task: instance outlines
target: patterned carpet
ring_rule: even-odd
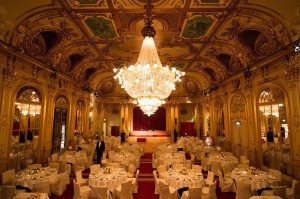
[[[154,190],[155,186],[152,171],[153,173],[152,164],[152,154],[145,154],[142,158],[140,164],[140,174],[138,180],[138,193],[134,194],[133,195],[133,199],[159,199],[159,195],[154,195]],[[51,194],[50,199],[72,199],[73,197],[73,193],[74,193],[72,181],[73,180],[75,179],[74,173],[70,174],[70,184],[67,185],[67,190],[60,196],[56,196],[52,195]],[[217,191],[217,198],[220,199],[235,199],[235,193],[230,192],[228,193],[222,193],[218,186]],[[88,169],[83,172],[83,178],[88,178],[89,173],[90,173],[89,169]],[[208,172],[203,172],[204,177],[206,177],[207,173]],[[200,165],[200,161],[196,161],[195,163]],[[217,177],[214,179],[218,181],[218,178]],[[188,154],[186,158],[189,158]]]

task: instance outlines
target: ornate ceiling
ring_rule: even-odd
[[[154,26],[157,32],[155,39],[160,58],[163,64],[168,64],[186,72],[182,82],[172,94],[174,96],[191,96],[198,95],[203,90],[220,84],[227,79],[244,72],[262,60],[284,49],[300,37],[300,0],[281,1],[277,0],[181,0],[152,0],[154,21]],[[145,8],[146,0],[23,0],[1,0],[0,5],[0,37],[1,41],[47,65],[49,69],[69,77],[75,80],[91,90],[97,90],[101,95],[112,96],[125,96],[126,94],[120,87],[114,77],[113,68],[134,63],[137,59],[143,38],[140,32],[144,25]]]

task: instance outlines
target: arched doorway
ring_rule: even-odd
[[[68,102],[66,97],[62,95],[58,95],[55,102],[54,117],[53,131],[52,144],[52,148],[53,152],[55,152],[60,151],[60,150],[65,148],[66,134],[66,128],[68,112]]]

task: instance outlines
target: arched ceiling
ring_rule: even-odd
[[[172,93],[173,96],[192,96],[199,95],[200,91],[221,83],[225,80],[244,71],[250,66],[290,45],[300,37],[300,0],[285,1],[279,0],[266,1],[254,0],[152,0],[154,21],[154,26],[157,32],[155,39],[161,62],[178,68],[186,73],[177,90]],[[137,60],[143,38],[140,32],[144,25],[145,8],[146,0],[23,0],[1,0],[0,5],[0,37],[1,41],[48,65],[51,70],[62,73],[104,95],[115,96],[122,96],[126,95],[114,78],[113,68],[133,63]]]

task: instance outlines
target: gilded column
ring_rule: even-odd
[[[16,74],[13,72],[5,70],[4,73],[3,81],[2,100],[3,98],[0,109],[1,110],[0,115],[0,132],[1,136],[0,143],[0,171],[1,173],[7,169],[7,165],[9,162],[10,145],[11,141],[12,123],[14,106],[14,101],[13,88],[15,83],[14,83],[16,78]]]

